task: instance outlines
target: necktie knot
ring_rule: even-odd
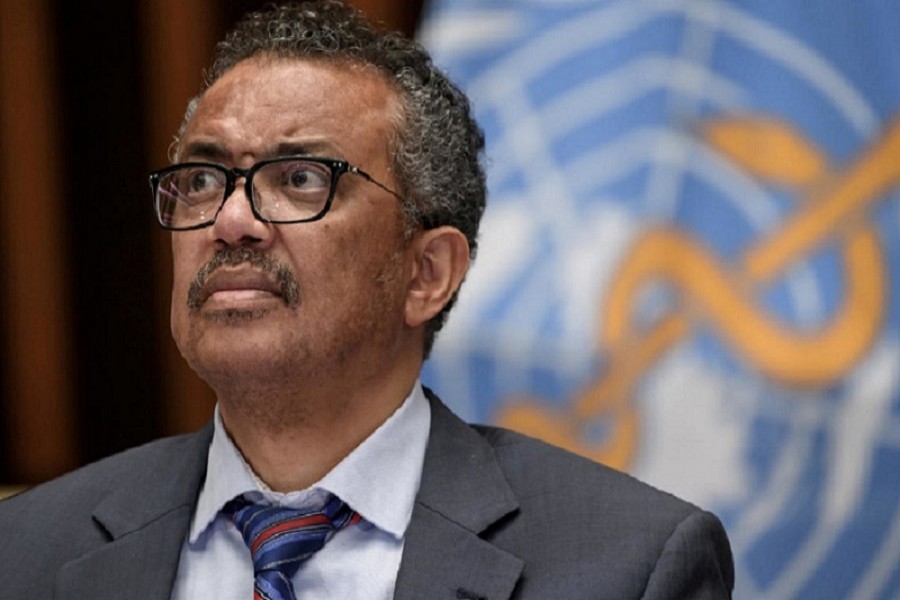
[[[296,600],[291,580],[303,562],[323,547],[332,534],[344,527],[359,520],[359,516],[337,497],[333,497],[319,510],[309,511],[251,503],[239,497],[226,504],[223,510],[232,520],[250,550],[254,568],[255,582],[255,597],[273,600]]]

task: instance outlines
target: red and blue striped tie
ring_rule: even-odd
[[[255,575],[254,600],[296,600],[291,580],[301,564],[313,554],[322,548],[331,535],[342,528],[359,520],[359,516],[337,497],[332,497],[321,510],[313,512],[250,503],[242,498],[233,499],[223,508],[223,512],[231,517],[251,552]]]

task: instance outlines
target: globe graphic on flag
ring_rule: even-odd
[[[422,377],[466,420],[500,423],[522,405],[534,415],[578,414],[586,422],[578,434],[591,445],[611,438],[618,423],[586,400],[622,364],[632,365],[636,374],[624,393],[636,424],[621,468],[718,513],[730,533],[738,575],[736,598],[887,597],[900,588],[900,483],[900,436],[885,425],[899,422],[897,312],[888,292],[900,218],[889,156],[894,137],[887,120],[821,51],[735,2],[529,2],[528,17],[502,3],[436,2],[421,39],[472,98],[476,115],[486,132],[489,197],[477,259]],[[754,354],[755,318],[791,343],[833,326],[836,341],[841,321],[855,337],[834,350],[808,345],[826,359],[778,354],[776,341],[762,343],[766,352]],[[675,317],[682,328],[648,359],[639,359],[655,332]],[[843,220],[827,216],[827,206],[852,206]],[[806,230],[822,231],[804,246],[790,246]],[[858,176],[879,192],[863,192],[847,182]]]

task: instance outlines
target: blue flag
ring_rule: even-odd
[[[739,598],[898,598],[900,592],[900,133],[900,2],[777,2],[626,0],[432,0],[420,36],[439,64],[468,92],[486,134],[489,196],[478,257],[423,375],[464,418],[518,429],[624,470],[721,515],[733,544]]]

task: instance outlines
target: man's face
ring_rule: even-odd
[[[255,220],[241,179],[210,228],[172,233],[174,279],[171,326],[177,345],[192,367],[218,391],[241,382],[279,383],[308,380],[311,384],[338,375],[344,379],[365,378],[384,370],[410,337],[404,323],[404,305],[409,268],[408,252],[402,240],[402,208],[396,198],[354,173],[341,176],[330,211],[319,222],[273,225]],[[391,172],[389,138],[399,107],[397,95],[380,75],[361,68],[306,60],[254,58],[238,64],[206,91],[179,143],[179,162],[205,161],[246,168],[258,161],[279,156],[301,154],[343,159],[356,165],[393,190],[399,187]]]

